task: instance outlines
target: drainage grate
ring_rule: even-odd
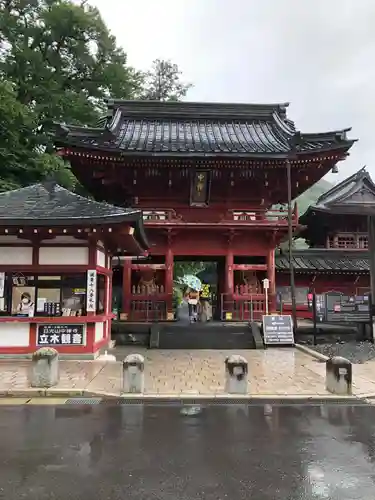
[[[201,398],[187,397],[163,398],[162,396],[158,398],[144,396],[140,398],[124,398],[105,400],[101,403],[107,403],[127,406],[138,405],[165,406],[220,406],[243,405],[251,407],[258,407],[267,404],[275,406],[303,406],[340,405],[361,406],[369,404],[365,400],[354,397],[340,398],[326,398],[322,397],[312,398],[307,397],[305,398],[270,398],[266,397],[262,398],[219,398]]]
[[[72,405],[93,405],[100,404],[102,400],[102,398],[72,398],[66,400],[65,404]]]

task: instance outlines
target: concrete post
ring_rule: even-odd
[[[123,393],[137,393],[142,394],[144,391],[144,357],[139,354],[130,354],[124,359],[123,364]]]
[[[248,394],[248,382],[247,378],[248,372],[248,364],[247,360],[243,357],[239,355],[232,355],[227,357],[225,361],[225,392],[232,394]]]
[[[59,364],[58,353],[54,348],[44,347],[33,353],[32,358],[32,364],[30,386],[38,388],[48,388],[57,385],[59,381]]]
[[[326,361],[326,390],[334,394],[343,395],[350,395],[352,392],[352,365],[350,361],[342,357],[336,356],[331,358]]]

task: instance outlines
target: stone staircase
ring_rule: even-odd
[[[171,349],[255,349],[256,345],[251,326],[247,323],[226,323],[216,322],[187,324],[178,322],[173,324],[154,325],[150,338],[150,348]]]

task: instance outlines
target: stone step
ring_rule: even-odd
[[[162,327],[159,332],[159,343],[158,347],[161,349],[255,349],[255,344],[251,329],[248,324],[238,325],[234,324],[232,325],[219,323],[215,324],[203,324],[197,323],[189,325],[167,325]]]

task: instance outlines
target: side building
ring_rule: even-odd
[[[52,181],[6,192],[0,193],[0,357],[11,356],[30,356],[38,347],[54,347],[62,356],[91,359],[96,357],[101,349],[109,344],[112,318],[112,271],[111,262],[114,255],[119,254],[128,259],[145,254],[149,246],[144,230],[142,213],[139,209],[122,208],[88,199],[67,190]]]
[[[298,219],[301,226],[298,236],[305,239],[310,248],[293,251],[293,264],[295,272],[296,294],[297,309],[300,316],[306,316],[307,308],[307,294],[313,291],[320,293],[335,291],[350,295],[362,295],[370,290],[370,266],[368,248],[367,214],[370,209],[375,210],[375,185],[366,169],[362,168],[358,172],[339,183],[319,197],[315,205],[310,206],[306,212]],[[291,299],[289,258],[288,254],[278,254],[275,260],[275,264],[277,275],[277,290],[285,309],[291,308]]]

